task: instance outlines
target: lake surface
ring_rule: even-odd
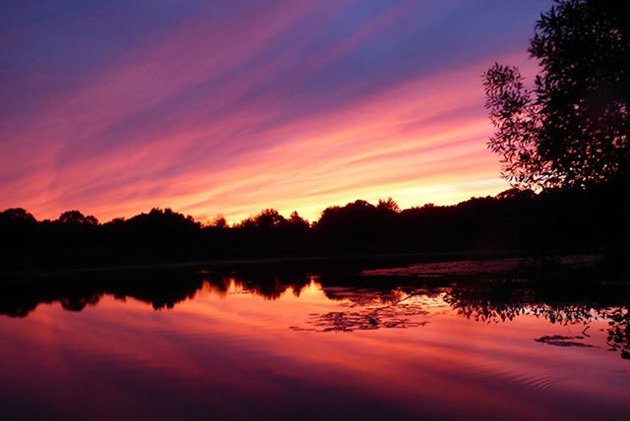
[[[340,419],[359,418],[418,419],[488,418],[493,419],[606,419],[630,417],[629,286],[620,279],[588,282],[575,274],[594,274],[578,267],[567,273],[550,267],[525,271],[520,260],[497,261],[353,265],[338,263],[331,268],[312,261],[307,268],[271,264],[235,268],[200,266],[181,268],[74,273],[12,283],[3,287],[0,310],[0,417],[4,419],[36,418],[157,419]]]

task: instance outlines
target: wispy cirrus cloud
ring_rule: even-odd
[[[493,60],[502,59],[532,67],[523,54],[534,21],[548,1],[506,5],[502,1],[454,2],[309,2],[305,1],[243,2],[170,2],[139,4],[126,11],[114,3],[94,9],[67,0],[52,7],[23,3],[12,7],[1,35],[4,116],[0,118],[0,207],[23,206],[41,217],[54,217],[64,210],[75,207],[104,219],[137,213],[153,206],[168,206],[201,217],[222,214],[234,221],[271,206],[285,213],[295,209],[313,219],[326,206],[360,198],[371,200],[391,196],[404,207],[428,202],[451,203],[474,195],[493,194],[507,187],[498,177],[498,161],[484,147],[490,129],[485,117],[480,74]]]

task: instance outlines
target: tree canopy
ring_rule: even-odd
[[[527,87],[519,69],[513,66],[496,63],[483,75],[487,100],[486,105],[496,131],[487,144],[491,150],[501,155],[503,167],[503,176],[515,185],[523,187],[584,187],[603,182],[629,178],[630,169],[630,13],[624,2],[593,0],[557,0],[549,11],[542,14],[536,25],[528,52],[538,62],[540,69],[532,87]]]

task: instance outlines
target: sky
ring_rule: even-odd
[[[314,221],[326,207],[361,199],[374,202],[391,196],[403,208],[429,203],[450,205],[474,196],[494,195],[510,186],[500,178],[500,160],[485,147],[492,130],[485,109],[481,73],[496,61],[519,65],[526,75],[535,73],[536,63],[525,53],[538,16],[550,8],[551,0],[346,1],[136,0],[0,0],[0,209],[23,206],[39,219],[56,218],[63,210],[77,209],[105,221],[165,206],[207,222],[220,215],[233,223],[271,207],[286,215],[294,210]]]

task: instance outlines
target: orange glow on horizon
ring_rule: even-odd
[[[432,16],[451,17],[452,6],[400,5],[358,25],[329,45],[317,28],[324,22],[330,23],[356,6],[343,1],[317,12],[317,19],[311,22],[313,3],[300,1],[250,9],[244,16],[231,15],[218,18],[206,9],[177,25],[169,26],[149,45],[129,45],[116,60],[105,62],[91,78],[60,93],[55,89],[38,98],[36,111],[24,116],[24,123],[2,120],[0,208],[24,207],[40,219],[57,217],[61,212],[75,208],[104,222],[115,217],[127,217],[158,207],[168,207],[206,222],[221,214],[232,224],[270,207],[285,215],[295,210],[311,221],[318,219],[323,209],[361,199],[373,202],[390,196],[403,208],[429,203],[451,205],[474,196],[494,195],[509,187],[499,176],[499,160],[484,146],[491,130],[485,111],[480,75],[495,59],[531,68],[521,47],[503,46],[501,52],[484,51],[471,57],[461,52],[435,52],[415,73],[400,73],[393,64],[372,75],[360,66],[353,70],[365,75],[356,82],[343,64],[381,38],[389,41],[392,53],[403,47],[410,32],[399,24],[411,13],[420,13],[427,20],[413,23],[414,31],[433,30]],[[287,33],[306,21],[313,32],[285,39]],[[430,58],[451,59],[453,64],[433,66]],[[398,78],[384,79],[391,72],[398,74]]]
[[[362,199],[374,202],[382,198],[393,197],[402,208],[426,204],[453,204],[473,196],[494,195],[509,187],[499,176],[498,159],[486,150],[485,142],[491,130],[482,107],[483,99],[478,77],[486,61],[466,69],[405,84],[347,109],[284,125],[269,132],[254,135],[257,142],[265,143],[274,138],[283,139],[279,144],[271,143],[265,150],[247,152],[211,170],[200,166],[169,178],[168,183],[140,177],[139,182],[122,189],[105,189],[96,197],[86,197],[81,194],[85,189],[98,189],[100,185],[124,180],[154,168],[168,166],[172,160],[183,159],[198,138],[211,135],[212,126],[188,133],[158,135],[149,147],[134,152],[125,147],[105,161],[100,157],[87,158],[57,172],[55,184],[43,191],[37,187],[51,178],[50,174],[39,169],[21,190],[32,194],[30,200],[20,204],[40,218],[55,218],[63,209],[76,208],[104,220],[120,216],[128,217],[155,207],[170,207],[205,221],[221,213],[231,222],[237,222],[266,208],[274,208],[286,215],[295,210],[308,219],[316,220],[325,207]],[[70,197],[68,204],[61,204],[55,197]],[[87,176],[76,179],[83,172]]]

